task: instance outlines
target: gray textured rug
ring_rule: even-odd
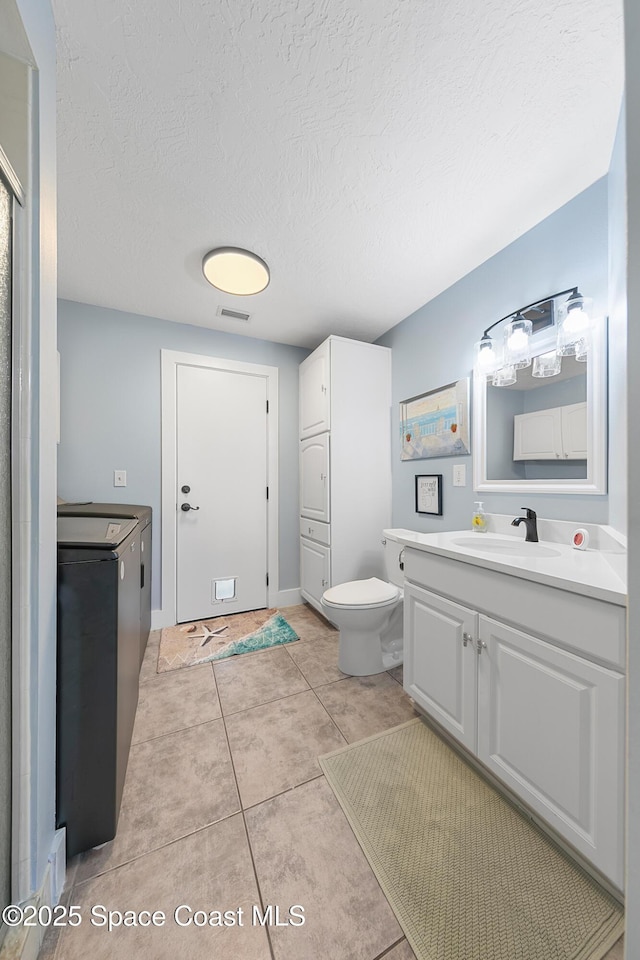
[[[320,763],[396,915],[418,960],[601,960],[624,931],[621,906],[554,845],[422,722],[419,718],[320,758]]]

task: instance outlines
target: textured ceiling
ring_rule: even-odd
[[[306,0],[52,0],[58,28],[59,136],[59,291],[60,297],[292,344],[314,346],[330,333],[373,340],[607,172],[621,98],[623,66],[621,0]],[[268,261],[272,284],[260,295],[240,298],[217,293],[202,277],[201,256],[217,245],[245,246]],[[220,305],[253,314],[245,325],[215,316]]]

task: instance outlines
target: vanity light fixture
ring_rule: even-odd
[[[505,386],[516,382],[516,371],[532,365],[531,335],[553,324],[553,306],[556,299],[569,293],[567,301],[558,307],[557,334],[556,349],[548,352],[534,364],[533,377],[550,377],[560,373],[562,356],[573,355],[577,360],[586,361],[588,352],[591,322],[589,317],[592,301],[582,296],[575,286],[528,305],[500,319],[486,328],[480,341],[475,344],[475,371],[477,376],[489,380],[496,386]],[[506,321],[502,351],[489,332]],[[526,316],[528,311],[537,312],[543,315],[541,319],[534,317],[535,323]]]
[[[214,249],[208,252],[203,259],[202,267],[205,278],[216,288],[226,293],[241,296],[252,295],[262,292],[270,282],[270,272],[267,263],[251,251],[240,248],[227,246]]]

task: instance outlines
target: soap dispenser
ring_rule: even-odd
[[[472,530],[477,533],[486,532],[487,521],[485,512],[483,506],[483,502],[479,501],[475,501],[475,509],[472,518]]]

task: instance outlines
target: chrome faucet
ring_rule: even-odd
[[[538,542],[537,521],[537,517],[536,512],[529,508],[522,507],[520,508],[526,512],[526,517],[517,517],[511,521],[513,526],[518,526],[522,523],[524,523],[526,528],[525,542]]]

